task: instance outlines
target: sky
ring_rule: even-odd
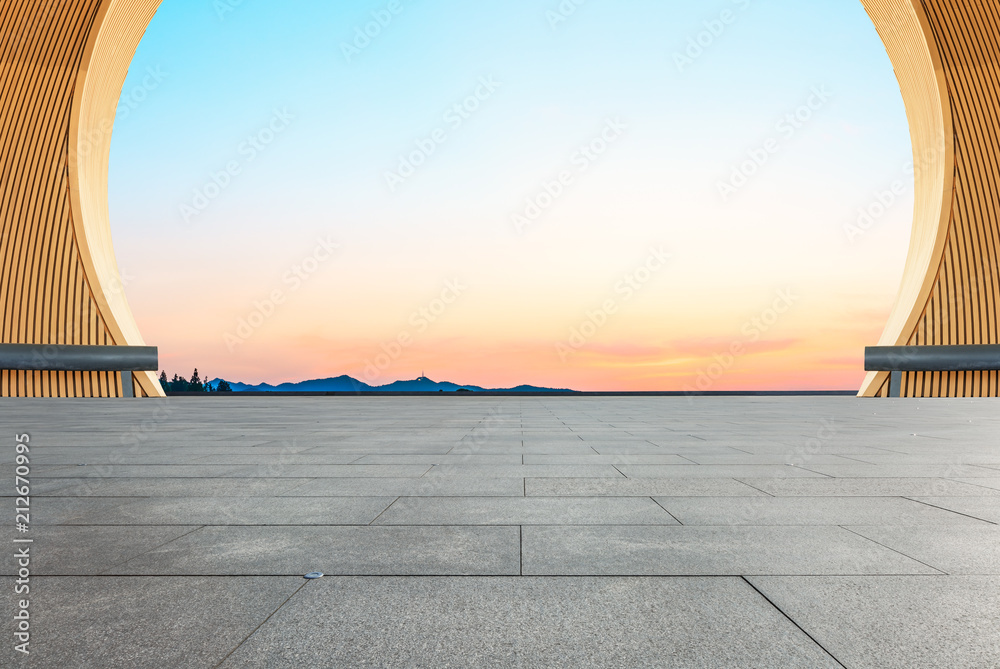
[[[374,385],[420,376],[488,387],[525,384],[581,390],[857,389],[863,380],[863,347],[877,343],[900,284],[912,217],[911,149],[903,102],[888,57],[860,2],[837,0],[440,0],[434,3],[411,0],[164,0],[140,44],[125,82],[112,136],[109,191],[113,238],[127,296],[147,344],[158,346],[164,370],[258,384],[351,375]]]

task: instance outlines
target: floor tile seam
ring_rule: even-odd
[[[769,605],[786,619],[793,625],[804,635],[843,669],[847,669],[846,665],[842,662],[828,649],[821,643],[801,625],[796,621],[770,598],[759,588],[745,576],[739,577]]]
[[[843,529],[865,540],[873,543],[925,566],[936,571],[941,575],[946,576],[951,575],[942,569],[927,563],[915,557],[909,555],[900,550],[891,547],[869,537],[863,535],[849,528],[852,527],[866,527],[858,525],[850,526],[839,526]],[[879,527],[877,526],[866,526],[869,527]]]
[[[968,485],[980,488],[986,490],[992,491],[996,493],[1000,492],[1000,488],[994,488],[978,483],[972,483],[967,480],[961,480],[954,478],[945,478],[943,477],[938,480],[947,481],[964,485]],[[964,477],[974,479],[977,477]]]
[[[877,463],[868,462],[857,458],[850,457],[846,455],[840,454],[829,454],[835,457],[842,458],[854,462],[869,465],[876,465]]]
[[[315,478],[306,478],[299,483],[290,487],[290,488],[279,494],[266,496],[260,496],[252,495],[246,496],[247,498],[266,499],[289,497],[289,498],[310,497],[313,496],[297,495],[290,495],[291,492],[316,480]]]
[[[524,577],[524,556],[523,529],[523,525],[518,525],[519,553],[518,552],[519,562],[519,575]]]
[[[394,500],[390,502],[378,515],[366,524],[370,527],[397,502],[401,499],[401,496],[396,496]]]
[[[799,466],[792,467],[793,469],[800,470],[808,471],[830,479],[835,479],[839,477],[837,477],[813,470],[803,465]],[[801,477],[788,477],[791,478],[803,478]]]
[[[927,506],[972,519],[991,525],[996,526],[1000,523],[950,509],[933,504],[916,498],[916,496],[902,496],[903,499],[919,503]],[[978,499],[981,497],[962,497],[962,499]],[[991,498],[995,496],[985,496],[983,497]],[[936,497],[933,495],[929,495],[926,497]]]
[[[686,526],[683,522],[662,505],[655,497],[649,495],[649,499],[650,499],[658,506],[662,509],[675,521],[681,526]]]
[[[212,668],[216,669],[222,665],[248,640],[259,630],[279,611],[311,581],[303,579],[303,582],[287,597],[262,621],[248,634],[240,641],[217,663]]]
[[[127,564],[130,560],[134,560],[163,547],[173,542],[191,534],[203,528],[205,525],[198,525],[186,532],[155,546],[133,556],[122,560],[102,571],[111,571],[122,565]],[[153,526],[156,527],[183,527],[181,526]],[[133,526],[115,526],[118,527],[135,527]]]
[[[136,555],[125,559],[102,571],[107,572],[127,564],[131,561],[139,558],[161,548],[192,534],[200,530],[204,529],[205,525],[198,525],[189,531],[182,534]],[[144,527],[161,527],[159,526],[141,526]],[[129,526],[112,526],[115,527],[131,527]],[[176,526],[162,526],[165,527],[178,527]]]
[[[733,480],[754,490],[756,490],[768,496],[777,498],[778,496],[756,487],[749,483],[743,480],[737,478],[727,479],[728,480]]]

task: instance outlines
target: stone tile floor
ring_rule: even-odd
[[[901,667],[1000,667],[1000,405],[990,400],[860,400],[852,398],[452,397],[172,398],[164,401],[0,400],[0,465],[9,518],[0,528],[6,636],[0,666],[53,667]],[[16,585],[15,539],[30,538],[30,656],[14,652]],[[30,434],[30,530],[15,531],[15,434]],[[326,573],[321,580],[302,579],[312,570]]]

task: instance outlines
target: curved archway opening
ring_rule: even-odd
[[[460,381],[496,386],[524,383],[582,389],[686,389],[852,387],[860,382],[860,348],[878,337],[896,291],[910,219],[909,145],[902,105],[887,57],[862,9],[799,8],[777,22],[761,8],[723,3],[716,10],[694,5],[672,22],[642,2],[635,12],[589,6],[555,23],[532,2],[532,12],[405,9],[364,41],[371,9],[326,23],[315,19],[291,49],[262,50],[255,23],[286,35],[308,18],[244,5],[197,22],[165,2],[132,63],[116,125],[111,177],[112,221],[130,296],[145,334],[163,347],[165,365],[201,365],[228,377],[274,381],[345,373],[377,383],[432,370]],[[220,39],[216,53],[184,50],[185,60],[163,62],[185,25],[194,44]],[[436,301],[454,278],[469,289],[440,315]],[[315,255],[322,239],[341,245],[329,263]],[[257,88],[254,104],[232,105],[249,88]],[[326,59],[308,56],[324,34]],[[651,247],[671,255],[661,269]],[[841,62],[846,38],[854,58]]]

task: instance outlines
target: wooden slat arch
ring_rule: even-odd
[[[882,37],[894,65],[907,110],[916,166],[915,215],[910,250],[901,290],[889,322],[879,343],[883,345],[999,344],[998,315],[1000,307],[1000,5],[990,0],[862,0]],[[1000,396],[1000,376],[997,372],[905,373],[902,395],[912,397],[941,396]],[[871,373],[859,393],[865,396],[886,395],[887,373]]]
[[[111,125],[128,66],[144,30],[160,2],[2,0],[0,8],[0,230],[0,343],[111,345],[140,345],[144,344],[125,301],[111,244],[107,208],[107,173]],[[93,397],[121,396],[120,373],[0,371],[0,396],[48,397],[52,396]],[[163,395],[152,373],[136,374],[136,387],[142,395]]]
[[[107,182],[111,127],[129,62],[161,0],[0,0],[0,331],[0,343],[144,345],[125,298],[112,247],[108,217]],[[999,344],[1000,263],[1000,7],[992,0],[862,0],[888,50],[906,106],[916,166],[914,228],[900,291],[879,344]],[[0,396],[114,396],[121,393],[121,379],[112,373],[0,372]],[[904,395],[1000,396],[1000,374],[991,373],[907,373]],[[867,376],[860,395],[885,395],[887,373]],[[144,395],[162,395],[153,373],[136,374],[137,387]]]

